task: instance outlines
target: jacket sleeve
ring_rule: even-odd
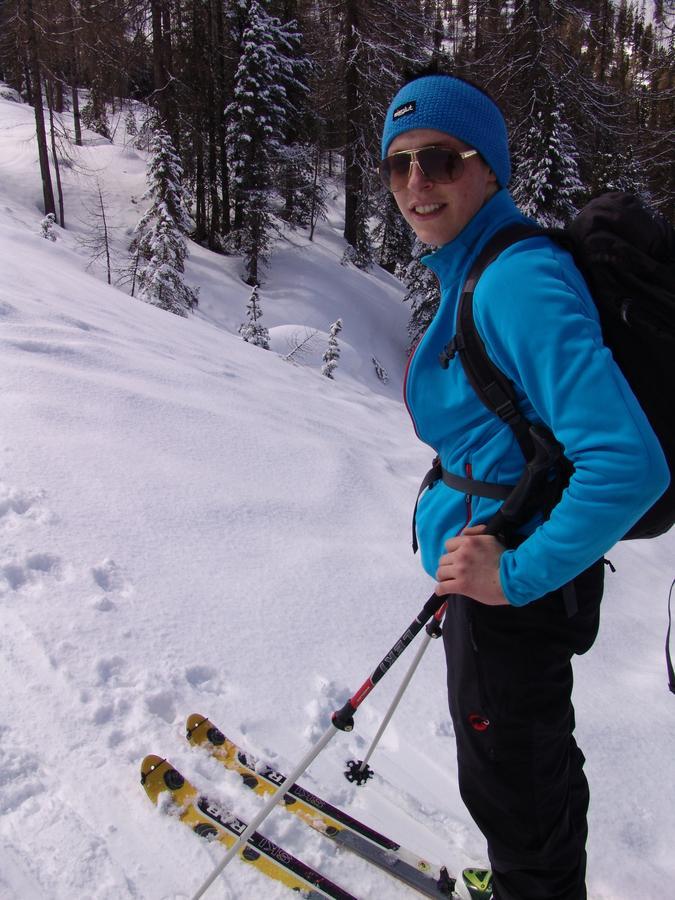
[[[520,547],[502,554],[500,573],[503,591],[512,605],[524,605],[565,584],[603,555],[662,494],[671,479],[662,449],[646,417],[608,349],[603,345],[598,316],[584,281],[568,254],[544,238],[536,238],[510,247],[482,276],[475,291],[475,322],[490,356],[530,401],[537,417],[551,429],[575,468],[569,485],[548,520],[539,526]]]

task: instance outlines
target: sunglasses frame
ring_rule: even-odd
[[[412,173],[413,166],[417,165],[424,177],[436,183],[452,183],[460,178],[463,173],[463,169],[457,177],[448,179],[447,181],[439,181],[430,177],[424,170],[417,157],[419,153],[428,150],[442,150],[455,155],[462,161],[480,153],[475,149],[464,151],[460,151],[455,148],[436,145],[429,145],[420,148],[397,151],[385,157],[377,167],[378,174],[386,189],[393,193],[403,188],[408,182]],[[405,182],[401,187],[394,190],[391,186],[391,177],[388,185],[384,180],[381,167],[386,160],[403,155],[410,157],[409,167]]]

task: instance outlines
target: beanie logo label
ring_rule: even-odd
[[[393,112],[392,117],[393,121],[396,121],[403,117],[414,113],[416,109],[416,100],[412,100],[400,106]]]

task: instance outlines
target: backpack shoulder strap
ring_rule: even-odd
[[[517,406],[514,386],[489,357],[483,342],[476,329],[473,311],[473,301],[475,288],[483,272],[504,250],[518,241],[545,233],[542,228],[524,223],[516,223],[496,233],[483,248],[472,265],[463,287],[458,306],[455,336],[439,358],[442,366],[447,367],[450,359],[458,352],[468,381],[484,405],[512,429],[526,460],[530,460],[535,453],[530,432],[530,424],[521,414]]]

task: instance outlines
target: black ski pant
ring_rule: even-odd
[[[456,735],[460,791],[465,804],[486,839],[493,873],[495,900],[585,900],[585,886],[588,786],[583,770],[584,756],[574,741],[574,712],[571,701],[573,680],[571,657],[589,650],[597,634],[605,568],[601,559],[575,579],[576,611],[571,607],[569,594],[558,590],[524,607],[488,607],[461,595],[450,596],[443,628],[448,674],[449,705]]]

